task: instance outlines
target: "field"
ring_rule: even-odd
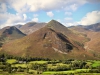
[[[76,60],[72,59],[62,60],[52,60],[48,59],[36,58],[12,58],[14,57],[10,58],[7,58],[7,55],[5,60],[5,58],[1,60],[0,58],[0,75],[39,75],[37,74],[42,75],[100,75],[100,61],[94,60]]]
[[[43,64],[49,62],[47,61],[32,61],[28,63],[34,63]]]
[[[17,62],[17,60],[15,59],[7,59],[6,63],[12,64]]]
[[[96,67],[100,66],[100,61],[93,61],[92,67]]]
[[[43,72],[43,74],[63,74],[74,73],[83,72],[87,72],[91,69],[76,69],[76,70],[64,71],[51,71]]]

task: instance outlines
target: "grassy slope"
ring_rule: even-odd
[[[28,57],[26,56],[30,57],[28,56],[37,57],[41,57],[55,59],[64,59],[68,58],[83,59],[95,59],[90,57],[92,56],[88,56],[87,51],[86,53],[83,49],[82,51],[76,50],[76,48],[71,52],[67,54],[63,54],[55,51],[50,47],[43,47],[43,45],[45,42],[48,43],[45,39],[44,41],[43,38],[44,32],[47,31],[43,29],[42,31],[42,29],[32,34],[21,39],[16,40],[3,46],[2,52],[3,52],[13,55],[21,56],[26,57],[24,56]],[[54,41],[56,40],[51,39]],[[54,32],[53,34],[55,34]]]
[[[33,56],[31,57],[41,57],[45,58],[58,59],[65,59],[69,58],[82,59],[95,59],[94,57],[83,49],[82,46],[78,45],[81,42],[85,40],[86,38],[83,36],[77,35],[72,32],[67,28],[65,27],[61,24],[57,22],[52,20],[53,21],[51,21],[46,25],[47,26],[37,31],[32,34],[29,35],[25,37],[14,41],[3,46],[2,50],[1,51],[9,54],[17,56],[29,57]],[[67,54],[63,54],[59,52],[55,51],[54,50],[52,47],[58,48],[61,45],[59,44],[64,45],[64,41],[59,40],[61,41],[60,42],[58,41],[57,40],[58,37],[55,36],[57,35],[56,32],[51,31],[52,30],[47,30],[47,28],[51,28],[58,32],[60,32],[66,35],[68,41],[70,41],[73,45],[73,50]],[[50,31],[50,34],[51,34],[53,35],[49,35],[48,36],[45,40],[43,39],[45,35],[46,34],[48,33],[49,34]],[[77,41],[78,43],[78,44],[76,43],[73,41]],[[46,47],[44,47],[44,45],[49,45]],[[54,41],[56,41],[56,43],[55,45]],[[54,44],[49,44],[51,43],[53,42],[53,43]],[[49,36],[50,40],[48,38]]]
[[[100,39],[100,32],[97,32],[85,29],[79,26],[74,27],[70,28],[70,29],[75,31],[81,34],[87,35],[85,36],[90,39],[83,45],[85,45],[84,48],[85,46],[87,51],[92,53],[96,55],[95,56],[100,58],[100,45],[99,47],[100,42],[99,37]]]

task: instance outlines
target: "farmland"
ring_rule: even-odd
[[[16,57],[4,55],[0,55],[0,75],[38,75],[36,74],[45,75],[100,75],[100,61],[98,60],[77,60],[73,59],[59,60],[50,59],[36,58],[26,58]]]

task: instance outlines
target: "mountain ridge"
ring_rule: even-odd
[[[83,37],[84,38],[83,36],[77,35],[72,32],[67,28],[60,23],[56,21],[53,20],[51,21],[44,27],[43,27],[40,29],[24,37],[11,42],[4,45],[3,46],[1,51],[0,52],[9,54],[17,56],[26,57],[40,57],[44,58],[59,59],[73,58],[78,59],[95,59],[92,54],[91,54],[86,51],[85,50],[82,45],[81,45],[79,41],[76,41],[76,38],[74,38],[75,36],[79,38]],[[73,38],[71,37],[74,36]]]
[[[3,44],[7,42],[9,42],[13,40],[21,38],[27,35],[25,35],[25,34],[20,31],[20,30],[13,26],[8,26],[10,27],[6,27],[0,30],[0,42]]]

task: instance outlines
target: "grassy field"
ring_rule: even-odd
[[[33,63],[44,64],[48,62],[49,61],[32,61],[28,63]]]
[[[80,73],[78,74],[74,74],[77,75],[100,75],[100,73]]]
[[[27,75],[29,74],[17,73],[11,73],[13,74],[6,73],[2,73],[4,74],[0,74],[1,75]]]
[[[93,61],[92,67],[96,67],[100,66],[100,61]]]
[[[11,66],[14,67],[20,67],[25,68],[29,65],[25,64],[15,64]]]
[[[11,74],[5,73],[4,74],[0,74],[1,75],[54,75],[52,74],[28,74],[18,73],[14,74],[16,73],[12,74],[14,73]],[[78,74],[73,74],[76,75],[100,75],[100,73],[80,73]]]
[[[100,75],[100,71],[98,67],[99,65],[100,67],[100,61],[92,60],[82,61],[76,60],[72,60],[68,61],[70,60],[60,61],[54,60],[48,61],[42,60],[36,61],[38,60],[34,61],[33,60],[31,61],[25,62],[25,60],[21,62],[17,62],[19,61],[15,59],[8,59],[4,62],[6,62],[6,63],[6,64],[2,62],[0,62],[0,75],[39,75],[37,74],[44,75],[58,75],[56,74],[60,75],[65,74],[67,75],[68,74],[70,75],[71,73],[75,75]],[[7,64],[7,63],[12,64],[10,66]],[[84,65],[81,69],[80,66],[81,66]],[[8,71],[11,70],[11,72]]]
[[[17,62],[17,60],[15,59],[7,59],[6,63],[12,64]]]
[[[64,71],[51,71],[43,72],[43,74],[65,74],[72,73],[85,72],[89,71],[91,69],[76,69],[76,70]]]

